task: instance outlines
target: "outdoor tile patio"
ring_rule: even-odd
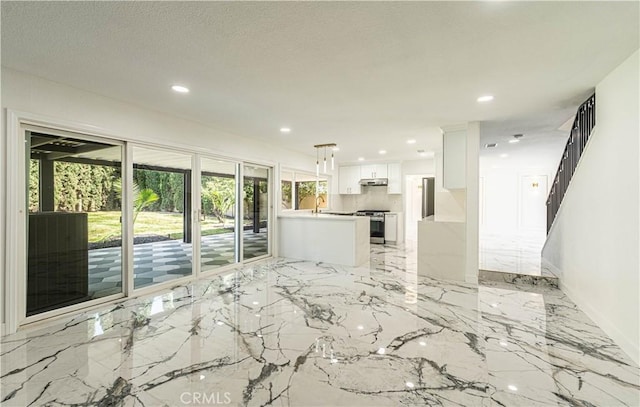
[[[134,245],[134,288],[140,288],[182,277],[191,274],[192,266],[192,244],[183,243],[182,240],[169,240],[165,241]],[[116,246],[111,248],[89,250],[89,295],[95,298],[102,297],[120,292],[122,283],[121,262],[121,248]],[[234,233],[220,234],[202,237],[202,264],[203,270],[208,270],[234,263],[235,242]],[[267,234],[265,229],[259,233],[244,231],[244,259],[251,259],[268,253]]]

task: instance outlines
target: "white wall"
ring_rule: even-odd
[[[8,109],[49,117],[54,121],[62,123],[67,122],[93,128],[97,134],[129,140],[183,148],[195,151],[271,165],[281,164],[289,168],[294,168],[311,172],[315,171],[315,156],[301,154],[256,141],[241,136],[223,132],[196,122],[141,108],[137,106],[32,76],[2,67],[2,114],[3,122],[0,139],[1,175],[0,187],[2,195],[0,224],[1,233],[0,259],[2,266],[2,274],[0,281],[4,286],[6,269],[4,255],[6,239],[2,238],[5,231],[4,221],[6,213],[5,206],[6,194],[21,193],[20,191],[6,191],[5,167],[6,159],[5,154],[7,142],[6,113]]]
[[[340,203],[340,210],[351,211],[372,209],[387,210],[394,212],[403,212],[403,204],[402,195],[398,194],[387,194],[387,186],[363,186],[361,190],[362,194],[350,195],[339,195]]]
[[[629,354],[636,363],[640,363],[640,265],[639,258],[640,236],[639,189],[640,179],[638,159],[640,134],[639,53],[638,51],[607,76],[596,88],[596,125],[566,194],[543,251],[543,258],[559,271],[562,290]]]
[[[520,212],[522,203],[520,185],[522,176],[546,176],[548,186],[550,186],[555,175],[555,169],[550,168],[531,167],[526,164],[509,166],[502,166],[494,168],[481,156],[480,163],[480,174],[483,184],[484,192],[482,197],[483,219],[481,230],[482,234],[507,235],[530,235],[532,231],[522,227],[520,220]],[[546,234],[546,218],[540,221],[536,232]],[[540,192],[546,197],[548,193],[548,189]],[[542,204],[540,210],[546,211],[546,205]]]
[[[137,106],[25,74],[2,67],[2,107],[51,117],[55,119],[76,122],[96,127],[96,131],[126,139],[162,144],[200,150],[220,155],[263,163],[281,162],[288,167],[315,172],[315,159],[312,155],[313,151],[308,155],[301,154],[242,136],[225,132],[196,122],[145,109]],[[6,129],[2,127],[3,141],[6,136]]]
[[[444,163],[442,146],[435,153],[435,166],[434,170],[435,174],[435,212],[434,217],[436,221],[443,221],[464,222],[466,219],[466,189],[447,189],[443,187],[444,173],[443,163]],[[451,131],[461,131],[458,127]],[[466,131],[466,124],[463,129]],[[466,150],[466,143],[464,147]]]
[[[482,215],[483,221],[480,226],[481,234],[500,235],[532,235],[531,230],[521,226],[520,212],[522,208],[522,195],[520,190],[522,177],[531,176],[546,176],[548,189],[540,192],[546,196],[554,177],[565,145],[558,148],[556,141],[550,142],[543,147],[534,142],[530,142],[526,133],[519,143],[511,144],[503,143],[494,149],[483,149],[480,157],[479,170],[483,185],[483,193],[481,206],[483,211]],[[480,127],[482,137],[486,140],[497,139],[501,134],[492,134],[492,130],[488,130],[486,125]],[[540,221],[535,235],[541,234],[543,240],[546,233],[546,217]],[[539,209],[546,212],[546,204]],[[507,157],[500,157],[507,152]]]
[[[403,179],[408,175],[412,175],[435,174],[435,161],[434,157],[426,157],[422,159],[403,161],[402,164],[402,171]]]

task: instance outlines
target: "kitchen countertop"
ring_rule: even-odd
[[[365,218],[361,216],[349,215],[345,215],[325,213],[319,213],[319,214],[307,212],[302,212],[300,213],[282,213],[277,217],[282,218],[293,218],[300,219],[319,220],[342,221],[352,221],[357,219],[361,219]]]

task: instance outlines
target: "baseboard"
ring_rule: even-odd
[[[546,269],[548,270],[557,277],[561,278],[562,274],[562,270],[557,267],[549,261],[543,257],[541,259],[541,265],[543,270]]]
[[[574,291],[572,291],[560,278],[560,289],[595,323],[624,351],[627,356],[637,364],[640,364],[640,344],[630,339],[625,335],[603,315],[595,308],[591,306],[591,302],[586,299],[584,299]]]

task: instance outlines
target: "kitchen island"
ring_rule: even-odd
[[[278,246],[279,256],[290,258],[350,266],[357,266],[368,262],[370,253],[370,228],[369,217],[326,214],[314,214],[307,212],[299,213],[283,213],[278,216],[279,233]]]

